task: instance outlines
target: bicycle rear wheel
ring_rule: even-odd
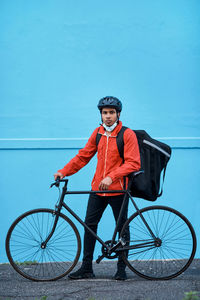
[[[121,234],[122,238],[128,227],[129,227],[130,233],[130,239],[126,244],[130,248],[127,255],[127,251],[124,251],[123,258],[129,268],[138,275],[147,279],[164,280],[173,278],[179,275],[187,269],[191,263],[194,257],[196,249],[196,238],[194,230],[189,221],[179,212],[171,208],[163,206],[153,206],[141,209],[140,212],[153,232],[157,239],[157,244],[153,239],[149,231],[142,220],[138,212],[132,215],[126,222],[123,227]],[[141,245],[136,247],[135,249],[136,245]]]
[[[56,280],[68,274],[74,267],[78,261],[80,255],[81,245],[80,235],[76,227],[70,219],[61,213],[54,233],[44,249],[41,248],[42,243],[48,236],[52,229],[55,219],[54,211],[50,209],[36,209],[27,212],[17,218],[11,226],[7,234],[6,241],[6,252],[9,260],[14,269],[20,274],[26,278],[36,281],[43,281]]]

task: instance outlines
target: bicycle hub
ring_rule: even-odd
[[[46,248],[46,243],[42,242],[41,244],[41,248],[44,249]]]
[[[162,244],[162,240],[158,238],[155,240],[155,245],[156,247],[160,247]]]

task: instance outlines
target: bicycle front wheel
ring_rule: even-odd
[[[54,211],[50,209],[35,209],[25,213],[16,219],[9,229],[6,239],[6,252],[9,260],[14,269],[20,274],[26,278],[36,281],[43,281],[56,280],[68,274],[74,267],[78,261],[80,255],[81,245],[80,236],[76,227],[71,220],[64,215],[60,214],[55,231],[44,249],[42,247],[42,242],[44,242],[53,228],[55,217]]]
[[[127,241],[126,248],[129,248],[129,251],[124,251],[123,258],[128,267],[137,274],[147,279],[164,280],[173,278],[179,275],[187,269],[191,263],[194,257],[196,249],[196,238],[194,230],[189,221],[179,212],[171,208],[163,206],[154,206],[141,209],[139,214],[138,211],[130,217],[124,225],[121,234],[122,237],[129,227],[130,235],[130,240]],[[156,242],[152,237],[151,233],[141,218],[140,214],[142,215],[156,238]]]

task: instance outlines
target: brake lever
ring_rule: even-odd
[[[55,186],[58,187],[59,187],[60,183],[60,180],[58,179],[56,179]]]
[[[59,187],[60,183],[60,177],[57,177],[56,181],[50,185],[50,189],[51,188],[55,185],[57,187]]]
[[[51,189],[55,184],[56,183],[52,183],[50,186]]]

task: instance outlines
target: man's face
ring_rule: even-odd
[[[109,127],[113,125],[117,120],[120,115],[120,113],[117,113],[115,109],[113,108],[103,108],[101,114],[103,123],[107,126],[109,126]]]

